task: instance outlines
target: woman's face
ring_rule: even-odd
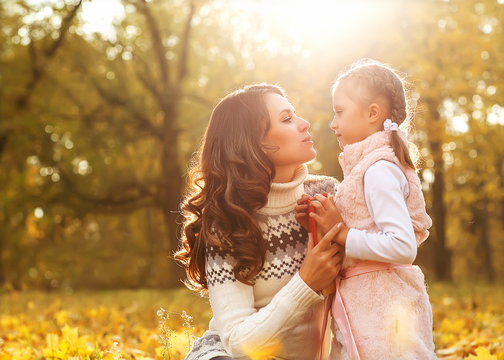
[[[313,159],[316,155],[313,142],[309,133],[310,123],[295,114],[295,110],[285,97],[275,93],[269,93],[265,95],[265,102],[269,113],[270,121],[270,128],[262,140],[262,144],[266,146],[266,152],[276,168],[291,166],[296,166],[307,162]]]

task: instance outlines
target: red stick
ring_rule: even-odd
[[[317,225],[315,220],[313,217],[309,216],[309,213],[314,212],[315,212],[315,209],[313,205],[311,205],[311,200],[308,200],[308,232],[312,234],[314,243],[314,245],[316,245],[318,241],[317,232]]]

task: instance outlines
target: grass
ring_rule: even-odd
[[[0,295],[0,360],[51,359],[182,359],[197,336],[202,334],[212,316],[208,300],[183,289],[169,291],[145,290],[93,291],[80,291],[73,293],[13,292]],[[439,359],[485,359],[504,360],[504,285],[466,284],[459,285],[435,283],[428,287],[434,315],[434,339]]]

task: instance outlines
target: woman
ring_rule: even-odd
[[[329,177],[308,176],[305,163],[313,159],[316,154],[308,131],[310,124],[298,116],[280,88],[270,84],[260,84],[245,87],[226,96],[213,110],[199,154],[198,162],[191,171],[191,187],[182,205],[184,224],[181,246],[175,257],[186,267],[188,288],[208,293],[214,317],[210,323],[210,331],[196,343],[188,357],[192,359],[211,359],[219,355],[227,355],[235,359],[254,357],[290,359],[315,359],[319,355],[323,300],[321,290],[332,284],[339,271],[341,259],[340,248],[332,243],[339,229],[335,227],[314,247],[306,232],[295,219],[296,200],[304,193],[311,195],[324,192],[335,194],[335,181]]]

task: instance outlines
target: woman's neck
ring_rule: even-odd
[[[257,211],[258,213],[264,215],[276,215],[292,211],[295,207],[299,198],[301,197],[304,192],[304,182],[308,173],[306,164],[302,164],[294,168],[290,181],[281,182],[275,181],[271,184],[271,188],[269,193],[267,202],[264,207]]]
[[[289,166],[284,166],[276,167],[275,170],[275,175],[273,179],[273,183],[287,183],[293,180],[296,169],[299,165],[291,165]]]

